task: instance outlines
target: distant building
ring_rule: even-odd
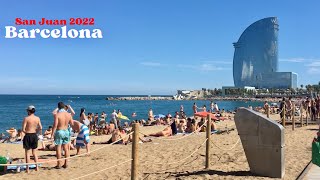
[[[261,88],[269,88],[267,89],[275,88],[279,89],[290,88],[297,88],[297,74],[292,72],[278,72],[278,32],[279,28],[278,21],[276,17],[270,17],[268,18],[262,19],[250,25],[241,35],[237,43],[233,43],[235,50],[233,62],[233,75],[235,87],[239,87],[250,86],[260,89]]]
[[[253,91],[254,93],[256,92],[256,88],[255,87],[245,86],[241,88],[233,86],[222,86],[222,94],[223,96],[228,95],[230,95],[226,92],[233,89],[235,90],[240,89],[244,89],[248,91]],[[233,93],[232,95],[234,95]]]

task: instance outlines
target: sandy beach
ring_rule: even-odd
[[[205,140],[205,133],[199,133],[188,136],[185,138],[181,135],[165,138],[152,138],[153,142],[139,144],[139,177],[142,179],[270,179],[266,177],[258,177],[251,174],[241,143],[235,144],[240,140],[236,130],[234,130],[229,133],[217,134],[212,134],[211,153],[211,168],[208,170],[204,169],[205,157],[205,145],[201,146]],[[131,163],[130,161],[121,165],[108,170],[100,171],[131,159],[131,144],[127,145],[92,145],[92,150],[103,147],[106,147],[94,152],[90,156],[72,158],[68,169],[54,169],[55,163],[43,164],[39,172],[32,170],[30,174],[22,173],[9,173],[1,175],[1,179],[73,179],[88,175],[87,177],[80,179],[130,179]],[[311,159],[311,145],[312,139],[316,134],[318,126],[314,125],[310,125],[306,127],[297,127],[293,132],[291,126],[287,126],[285,130],[285,175],[284,179],[295,179],[301,172]],[[22,145],[6,144],[0,144],[0,154],[5,155],[8,149],[12,158],[24,158],[24,152]],[[165,126],[152,126],[148,127],[141,127],[140,131],[146,134],[162,130]],[[226,126],[230,129],[235,126],[234,120],[225,120],[227,121],[216,123],[219,129],[224,130]],[[38,151],[41,159],[55,159],[55,151]],[[99,142],[108,140],[110,135],[102,136],[91,136],[91,143],[94,141]],[[185,160],[183,160],[200,147],[202,147],[190,157]],[[279,115],[271,115],[271,119],[278,119]],[[72,150],[71,155],[75,155],[76,151]],[[89,173],[99,172],[91,175]],[[82,149],[83,154],[86,149]],[[178,141],[173,139],[179,138]]]

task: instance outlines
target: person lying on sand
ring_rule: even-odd
[[[37,150],[44,151],[56,151],[56,147],[54,143],[53,142],[49,143],[47,142],[49,141],[42,141],[41,145],[43,146]],[[70,148],[72,150],[76,149],[75,148],[73,144],[72,142]]]
[[[126,144],[128,140],[128,138],[125,132],[121,126],[119,129],[115,129],[112,134],[112,136],[107,142],[103,142],[99,143],[93,142],[93,144],[110,144],[116,142],[118,142],[114,144]]]
[[[152,141],[152,139],[148,138],[143,138],[139,137],[140,144],[141,143],[153,142]],[[126,145],[130,143],[131,142],[133,142],[133,138],[132,135],[129,135],[128,141],[127,141]]]
[[[163,130],[159,132],[150,134],[146,136],[150,136],[159,137],[164,136],[165,137],[172,136],[172,131],[171,126],[166,127],[164,130]]]

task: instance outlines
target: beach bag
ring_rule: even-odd
[[[0,164],[7,164],[7,159],[4,157],[0,156]],[[0,172],[4,172],[4,166],[0,166]]]
[[[312,163],[320,167],[320,145],[318,141],[316,141],[316,138],[312,143]]]

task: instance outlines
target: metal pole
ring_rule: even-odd
[[[137,180],[138,178],[138,152],[139,136],[139,123],[134,123],[133,126],[133,131],[132,146],[132,155],[131,172],[131,180]]]
[[[206,144],[206,166],[205,164],[206,169],[209,169],[210,167],[210,145],[211,129],[211,116],[209,113],[207,116],[207,121],[206,136],[207,139]]]

